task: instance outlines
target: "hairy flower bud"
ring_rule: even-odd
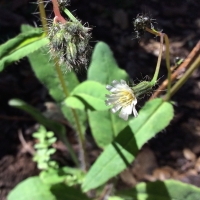
[[[151,91],[152,91],[152,86],[151,82],[145,81],[143,81],[138,84],[132,87],[132,91],[133,90],[136,97],[138,97],[144,94],[146,94]]]
[[[50,44],[49,43],[50,50],[51,54],[52,52],[53,57],[57,57],[59,60],[59,64],[66,64],[68,70],[75,69],[73,70],[77,71],[82,67],[87,67],[88,61],[87,57],[90,52],[91,49],[89,45],[89,40],[91,37],[91,33],[88,32],[92,29],[85,27],[77,20],[76,22],[67,21],[64,24],[59,22],[53,23],[52,27],[49,28],[49,34]]]

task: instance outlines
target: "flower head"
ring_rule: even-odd
[[[106,95],[106,101],[105,101],[108,106],[112,105],[111,112],[114,113],[115,113],[121,109],[120,114],[119,112],[119,117],[125,120],[127,120],[129,115],[133,113],[135,117],[138,116],[135,106],[137,104],[137,100],[135,95],[133,91],[127,84],[124,80],[122,80],[119,82],[115,80],[111,82],[113,86],[109,85],[106,86],[106,89],[110,91],[112,93]]]
[[[59,64],[66,64],[68,70],[71,70],[78,71],[83,67],[87,67],[88,63],[88,59],[87,58],[91,51],[91,47],[89,45],[89,40],[91,37],[90,31],[91,29],[82,25],[80,21],[79,22],[78,20],[74,22],[70,21],[66,21],[65,23],[55,22],[49,28],[49,34],[48,36],[50,41],[49,45],[50,49],[50,51],[53,57],[57,57],[59,60]]]

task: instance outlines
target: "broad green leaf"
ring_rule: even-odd
[[[146,103],[144,107],[140,111],[138,117],[133,119],[129,121],[129,125],[123,130],[119,134],[112,144],[108,145],[105,149],[103,153],[99,156],[97,160],[90,169],[86,177],[82,186],[83,191],[87,191],[91,189],[95,188],[103,184],[111,178],[115,176],[125,169],[134,159],[138,152],[145,143],[168,125],[170,121],[173,117],[173,108],[171,104],[160,99],[155,99]]]
[[[147,183],[142,183],[138,184],[135,188],[127,190],[117,192],[117,195],[121,196],[125,200],[199,200],[200,194],[200,188],[193,186],[189,184],[183,183],[179,181],[171,180],[167,180],[165,181],[159,181]]]
[[[49,40],[46,38],[44,33],[42,33],[41,29],[35,28],[34,28],[31,30],[20,34],[14,38],[9,40],[5,43],[0,46],[0,70],[1,72],[4,68],[6,66],[15,61],[17,61],[27,55],[44,46],[48,44]]]
[[[16,186],[9,194],[7,198],[9,200],[68,200],[66,199],[73,200],[89,200],[89,198],[79,190],[72,187],[69,187],[63,184],[49,185],[42,182],[39,177],[35,176],[36,177],[31,177],[23,181]]]
[[[73,96],[69,96],[68,99],[67,97],[63,103],[64,104],[69,107],[70,107],[74,109],[84,110],[85,108],[85,106],[83,102],[78,98]]]
[[[105,104],[105,94],[108,93],[108,92],[105,87],[105,86],[100,83],[93,81],[84,81],[84,82],[80,84],[72,91],[71,95],[77,96],[90,106],[94,109],[97,110],[107,110],[108,108]]]
[[[36,109],[30,105],[29,105],[23,101],[19,99],[13,99],[9,101],[9,105],[25,111],[30,114],[33,118],[46,127],[50,129],[57,134],[60,139],[68,148],[72,157],[73,157],[74,162],[78,165],[78,163],[79,163],[73,150],[71,146],[66,137],[66,131],[64,126],[63,125],[56,122],[52,120],[48,119],[41,114],[39,110]]]
[[[116,115],[113,114],[109,111],[88,111],[88,114],[90,126],[92,133],[93,136],[98,146],[104,148],[113,141],[116,136],[128,125],[128,122],[120,118]]]
[[[49,52],[48,48],[44,48],[37,51],[36,51],[28,56],[29,60],[37,78],[39,79],[41,83],[43,83],[45,87],[49,90],[50,95],[54,98],[54,100],[58,102],[58,103],[63,101],[66,97],[64,93],[55,67],[54,62],[51,58]],[[70,72],[63,74],[64,80],[67,87],[68,91],[69,94],[79,83],[79,82],[76,76],[73,72]]]
[[[103,84],[109,84],[114,80],[118,80],[122,79],[124,80],[128,80],[128,76],[126,72],[118,67],[118,66],[115,59],[114,60],[113,54],[109,47],[106,43],[102,42],[98,42],[95,47],[94,50],[92,57],[92,60],[88,70],[88,80],[91,80],[99,82]]]

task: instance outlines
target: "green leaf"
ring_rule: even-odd
[[[47,45],[49,41],[45,36],[41,29],[35,28],[33,28],[33,29],[27,32],[19,34],[19,35],[14,38],[9,40],[5,43],[0,46],[0,70],[1,72],[4,68],[6,66],[15,61],[17,61],[27,55],[42,47],[43,46]]]
[[[65,184],[56,184],[58,185],[53,185],[51,188],[51,192],[56,196],[56,200],[92,200],[89,198],[79,190],[75,188],[66,186]]]
[[[89,200],[89,198],[79,190],[72,187],[69,187],[65,185],[60,183],[55,185],[45,184],[41,181],[39,177],[35,176],[36,177],[31,177],[23,181],[16,186],[9,194],[7,198],[9,200],[67,200],[65,199],[74,200]]]
[[[122,79],[124,80],[128,80],[128,76],[126,72],[118,67],[118,66],[115,59],[114,60],[113,54],[109,47],[106,43],[102,42],[98,42],[95,47],[94,50],[92,57],[92,60],[88,70],[88,80],[91,80],[99,82],[103,84],[108,84],[112,82],[114,80],[118,80]]]
[[[171,180],[167,180],[165,181],[159,181],[147,183],[142,183],[138,184],[135,188],[127,190],[117,192],[117,196],[118,195],[122,196],[124,200],[199,200],[200,194],[200,189],[197,187],[193,186],[189,184],[183,183],[179,181]]]
[[[33,70],[34,70],[36,76],[44,86],[48,89],[50,94],[54,100],[58,102],[58,103],[63,101],[66,97],[64,93],[58,76],[54,64],[54,62],[50,57],[48,48],[42,48],[28,56],[30,62]],[[67,87],[68,91],[69,94],[79,83],[79,82],[76,76],[73,72],[70,72],[63,74],[64,80]]]
[[[52,120],[48,119],[41,114],[39,110],[36,109],[30,105],[29,105],[23,101],[19,99],[13,99],[9,101],[9,105],[25,111],[30,114],[33,118],[46,127],[50,129],[55,132],[58,132],[64,136],[66,131],[64,126],[63,125],[56,122]]]
[[[76,97],[72,96],[69,96],[68,99],[67,97],[63,103],[67,106],[74,109],[84,110],[85,109],[85,105],[84,104],[81,100]]]
[[[89,111],[88,113],[89,121],[92,133],[93,136],[98,146],[104,148],[113,141],[113,140],[128,124],[128,122],[120,118],[116,115],[114,115],[109,111]]]
[[[77,96],[78,97],[94,109],[97,110],[107,110],[108,108],[105,104],[105,95],[107,92],[105,86],[97,82],[93,81],[84,81],[84,82],[80,84],[72,91],[71,95]]]
[[[78,161],[74,152],[71,146],[66,137],[66,131],[64,126],[52,120],[48,119],[41,114],[40,111],[29,105],[23,101],[18,99],[13,99],[9,101],[9,105],[25,111],[30,114],[33,118],[46,127],[50,129],[57,134],[60,139],[68,148],[73,159],[78,166]]]
[[[144,107],[140,111],[138,117],[133,119],[129,121],[129,125],[121,132],[119,134],[112,144],[108,145],[104,151],[90,169],[86,177],[82,186],[83,191],[87,191],[91,189],[95,188],[105,183],[106,181],[115,176],[125,169],[134,159],[138,152],[145,143],[168,125],[173,116],[173,108],[171,104],[160,99],[155,99],[146,103]]]

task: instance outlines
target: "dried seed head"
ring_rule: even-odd
[[[148,15],[138,14],[136,18],[133,23],[134,27],[134,30],[136,34],[136,38],[139,38],[144,35],[145,29],[148,28],[154,28],[153,25],[153,23],[154,19],[151,19]]]
[[[91,37],[91,33],[89,32],[91,29],[87,27],[84,27],[78,20],[75,22],[67,21],[67,22],[63,24],[59,22],[55,23],[53,23],[52,27],[50,27],[49,31],[50,47],[50,51],[55,58],[56,56],[59,60],[59,64],[66,64],[68,71],[72,69],[76,71],[79,71],[81,67],[87,67],[88,61],[87,57],[90,52],[91,52],[91,48],[89,45],[89,40]]]

